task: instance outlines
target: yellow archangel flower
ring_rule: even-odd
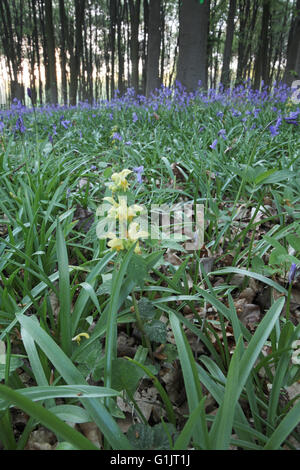
[[[113,182],[114,183],[110,184],[109,189],[113,192],[117,191],[119,189],[123,189],[121,190],[125,191],[129,188],[129,184],[127,180],[126,179],[129,174],[133,172],[132,171],[128,169],[124,169],[119,173],[113,173],[111,177],[111,178]]]
[[[78,345],[80,343],[81,339],[81,337],[85,337],[85,338],[89,339],[89,337],[90,337],[88,333],[80,333],[71,339],[73,340],[71,341],[76,341]]]
[[[122,197],[118,197],[118,203],[111,197],[106,197],[102,200],[109,202],[113,207],[108,211],[108,217],[111,218],[117,219],[121,222],[127,221],[131,222],[133,218],[137,216],[137,214],[142,212],[143,208],[140,206],[135,204],[131,206],[127,206],[126,198]]]
[[[107,236],[110,240],[107,245],[113,250],[119,251],[121,250],[130,248],[133,244],[141,238],[145,238],[149,236],[147,231],[139,230],[139,224],[135,222],[131,223],[124,239],[117,238],[113,232],[108,233]],[[141,250],[138,242],[135,248],[135,253],[140,254]]]

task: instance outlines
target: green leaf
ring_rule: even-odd
[[[287,290],[283,287],[277,283],[270,279],[266,277],[251,271],[246,271],[248,270],[232,267],[227,267],[229,268],[224,268],[220,270],[209,273],[212,275],[218,275],[235,273],[254,278],[272,287],[278,291],[278,292],[283,293],[287,295]]]
[[[128,265],[127,271],[127,275],[129,279],[135,280],[136,284],[143,288],[144,284],[144,282],[148,274],[148,270],[146,261],[145,261],[141,255],[138,255],[134,253],[133,254]]]
[[[295,428],[299,424],[300,408],[300,401],[298,401],[282,420],[268,440],[264,447],[264,450],[276,450],[280,448],[280,446],[288,436]]]
[[[33,417],[39,422],[52,431],[58,436],[71,444],[78,449],[83,450],[98,450],[94,444],[77,431],[69,426],[42,406],[33,402],[28,398],[16,391],[4,385],[0,385],[0,398],[5,401],[23,410],[24,412]]]
[[[198,405],[202,398],[202,392],[195,361],[191,348],[182,329],[179,321],[175,314],[170,312],[169,317],[177,348],[183,374],[190,415],[198,406]],[[202,415],[198,423],[196,424],[193,435],[193,439],[198,446],[203,449],[208,449],[209,444],[207,428],[204,416]]]
[[[219,407],[214,421],[209,435],[210,443],[210,448],[214,450],[228,450],[231,437],[234,418],[235,414],[236,404],[239,397],[238,389],[239,373],[239,363],[241,354],[242,342],[242,335],[240,335],[239,340],[237,344],[233,355],[231,359],[225,386],[224,394],[221,406]]]
[[[60,334],[62,349],[70,357],[72,349],[71,337],[72,339],[71,330],[71,307],[70,284],[68,260],[67,250],[61,226],[57,218],[57,244],[56,244],[58,264],[59,278],[59,301],[60,307],[59,314]]]
[[[121,358],[118,358],[113,361],[112,368],[113,373],[112,376],[112,385],[113,389],[121,391],[122,390],[130,391],[128,392],[133,395],[135,392],[139,382],[144,375],[145,375],[144,371],[133,363],[125,359]]]
[[[148,323],[144,325],[144,329],[145,333],[149,339],[151,341],[159,343],[165,343],[167,338],[167,334],[166,325],[162,322],[158,320],[155,320],[150,323]]]
[[[149,320],[153,318],[154,317],[156,313],[156,309],[152,302],[147,298],[145,296],[138,301],[138,306],[141,318],[145,320]]]
[[[21,358],[13,356],[10,357],[9,370],[9,374],[17,369],[23,365],[23,361]],[[4,362],[4,364],[0,362],[0,381],[5,379],[5,368],[6,366]]]
[[[69,385],[86,385],[84,378],[75,366],[54,341],[46,332],[29,317],[22,314],[17,314],[17,318],[23,328],[27,330],[34,340],[44,352],[58,372],[65,380]],[[98,427],[102,431],[112,448],[121,450],[130,449],[130,444],[114,420],[101,401],[97,398],[81,398],[79,395],[78,399],[83,405]]]

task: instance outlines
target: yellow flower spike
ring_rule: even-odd
[[[140,238],[147,238],[149,234],[148,233],[147,231],[139,230],[139,224],[135,222],[133,222],[132,224],[131,222],[128,232],[129,239],[132,241],[135,241],[139,239]]]
[[[124,169],[119,173],[113,173],[111,177],[111,178],[113,182],[109,187],[112,191],[113,192],[117,191],[118,189],[122,189],[125,191],[128,189],[129,185],[128,180],[127,182],[126,178],[132,171],[128,169]]]
[[[116,250],[118,252],[124,249],[124,247],[123,240],[117,238],[113,238],[108,242],[108,246],[113,250]]]
[[[118,251],[122,250],[125,248],[124,245],[123,240],[116,237],[115,233],[111,232],[110,231],[107,235],[107,239],[108,238],[111,240],[108,242],[108,246],[112,249]]]
[[[89,337],[90,337],[88,333],[80,333],[71,339],[73,340],[71,341],[76,341],[78,345],[79,343],[80,345],[81,337],[85,337],[85,338],[89,339]]]

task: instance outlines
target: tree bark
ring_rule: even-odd
[[[160,56],[161,34],[161,0],[150,0],[149,9],[149,26],[148,49],[147,58],[146,91],[146,96],[149,97],[151,93],[160,86],[160,81],[159,60]]]
[[[230,0],[230,2],[227,20],[227,25],[225,42],[223,56],[223,61],[221,77],[221,82],[225,88],[230,87],[230,64],[232,52],[232,48],[234,32],[234,22],[236,10],[236,0]]]
[[[255,68],[254,88],[257,89],[259,88],[261,80],[263,80],[265,84],[268,84],[269,78],[269,71],[270,65],[268,59],[269,30],[270,12],[270,0],[264,0],[263,4],[263,8],[261,28],[260,36],[258,44],[258,48],[257,53],[255,59]]]
[[[64,0],[59,0],[59,9],[61,32],[60,30],[61,44],[60,54],[61,66],[61,78],[62,96],[64,104],[67,105],[68,100],[67,79],[66,67],[67,63],[66,52],[66,39],[68,35],[68,21],[66,15],[65,9]]]
[[[80,72],[80,65],[82,57],[83,49],[83,42],[82,31],[84,20],[85,0],[75,0],[75,51],[70,50],[70,91],[69,89],[70,97],[70,105],[75,107],[77,100],[78,83],[78,79]]]
[[[177,81],[181,83],[186,89],[189,92],[195,91],[199,86],[200,81],[202,87],[207,88],[207,42],[209,14],[209,6],[206,0],[202,5],[196,0],[185,0],[181,2],[179,12],[179,55],[178,62]]]
[[[131,29],[130,49],[131,55],[131,75],[132,85],[136,93],[140,92],[139,91],[139,42],[138,33],[139,29],[140,9],[140,0],[129,0],[130,19]]]
[[[300,78],[300,0],[297,0],[296,7],[292,20],[290,29],[289,34],[287,52],[287,62],[284,77],[284,81],[287,85],[291,86],[292,82]]]
[[[58,102],[57,83],[56,68],[55,47],[54,28],[53,24],[52,1],[50,0],[45,0],[45,35],[47,52],[48,60],[48,73],[49,81],[48,86],[46,89],[46,97],[48,102],[55,104]]]

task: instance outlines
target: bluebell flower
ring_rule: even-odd
[[[217,145],[218,141],[218,139],[215,139],[210,146],[211,149],[215,149]]]
[[[284,118],[287,123],[291,124],[298,125],[298,121],[297,119],[300,113],[300,110],[296,110],[298,111],[291,112],[289,116]]]
[[[115,140],[122,141],[123,139],[121,135],[117,132],[114,132],[112,136],[112,140],[114,141]]]
[[[226,135],[226,131],[225,129],[221,129],[218,133],[218,135],[222,137],[224,141],[225,139],[226,141],[227,136]]]
[[[291,284],[295,278],[297,270],[297,266],[296,263],[292,263],[289,273],[288,279],[288,283]]]
[[[144,172],[144,166],[140,166],[138,167],[134,167],[133,170],[136,174],[138,183],[141,184],[143,180],[142,179],[142,175]]]
[[[24,124],[23,120],[21,116],[19,116],[16,121],[16,130],[21,131],[19,132],[24,133],[26,130],[26,128]]]
[[[136,113],[134,112],[133,111],[132,117],[132,121],[135,123],[138,119],[138,117]]]
[[[274,126],[270,126],[269,128],[270,132],[273,137],[279,134],[279,128],[282,122],[282,118],[279,116],[277,120],[275,125]]]
[[[61,124],[65,129],[69,129],[68,128],[71,123],[71,121],[67,120],[61,120]]]

